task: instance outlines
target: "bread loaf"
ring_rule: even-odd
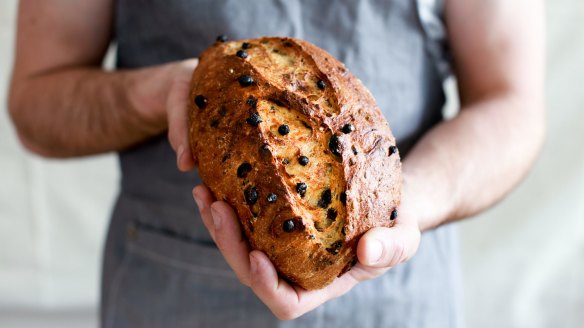
[[[391,227],[396,220],[402,182],[400,158],[389,126],[368,90],[337,60],[329,54],[308,42],[292,38],[263,38],[228,42],[220,39],[201,55],[191,83],[190,130],[191,145],[201,178],[218,200],[222,200],[234,207],[251,247],[265,252],[283,278],[308,290],[322,288],[356,264],[356,246],[359,237],[369,229],[378,226]]]

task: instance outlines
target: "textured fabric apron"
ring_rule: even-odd
[[[119,155],[122,173],[121,191],[111,220],[104,257],[102,289],[101,322],[103,327],[430,327],[460,327],[460,282],[455,227],[450,225],[425,233],[415,258],[380,277],[360,284],[345,296],[329,302],[296,320],[285,322],[277,320],[248,288],[240,284],[213,243],[199,216],[190,191],[200,180],[197,172],[179,173],[175,165],[175,157],[165,135],[159,135]],[[198,56],[220,34],[227,34],[231,39],[250,38],[266,35],[293,36],[313,42],[339,59],[371,90],[394,132],[402,155],[430,128],[441,120],[441,110],[444,100],[441,84],[448,71],[440,4],[433,0],[346,0],[328,1],[306,0],[119,0],[116,7],[115,37],[118,45],[118,68],[136,68]]]

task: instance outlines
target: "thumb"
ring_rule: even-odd
[[[359,241],[357,248],[357,256],[360,263],[366,266],[381,268],[392,267],[408,260],[414,256],[418,248],[420,242],[421,234],[417,225],[398,222],[393,228],[381,227],[372,228],[363,235]]]
[[[194,168],[195,164],[191,151],[189,143],[188,129],[189,129],[188,123],[189,119],[188,112],[188,107],[190,88],[190,77],[198,62],[196,58],[177,63],[172,73],[175,74],[173,82],[170,88],[167,100],[168,139],[177,156],[177,167],[183,172],[188,171]]]

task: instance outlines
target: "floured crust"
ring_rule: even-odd
[[[341,63],[324,51],[307,42],[292,38],[262,38],[214,44],[202,54],[191,83],[190,128],[191,145],[201,178],[219,200],[223,200],[232,205],[236,211],[252,248],[264,251],[284,278],[306,289],[323,288],[356,263],[355,249],[359,236],[374,226],[391,227],[395,221],[402,182],[400,158],[389,126],[368,90]]]

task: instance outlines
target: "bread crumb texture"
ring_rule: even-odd
[[[201,178],[217,198],[233,205],[252,248],[265,252],[283,278],[308,290],[323,288],[356,264],[356,246],[359,236],[375,226],[391,227],[396,223],[402,182],[400,158],[389,126],[368,90],[337,60],[323,50],[305,41],[292,38],[266,37],[265,38],[216,43],[203,53],[192,78],[190,100],[190,142]]]

